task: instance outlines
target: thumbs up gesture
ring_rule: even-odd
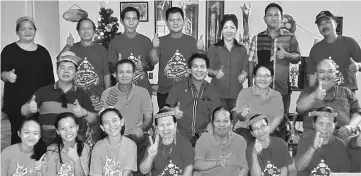
[[[87,115],[87,112],[84,108],[83,109],[76,98],[74,105],[75,105],[75,108],[73,108],[73,112],[75,116],[79,118],[83,117]]]
[[[284,49],[281,45],[277,45],[278,50],[277,53],[277,58],[279,59],[283,59],[287,58],[289,53],[286,51]]]
[[[138,57],[138,61],[136,63],[136,71],[140,71],[139,72],[143,71],[143,65],[141,60],[141,56],[139,54]]]
[[[72,47],[74,43],[74,39],[71,33],[69,33],[67,38],[66,39],[66,44],[68,47]]]
[[[122,56],[120,52],[118,55],[118,61],[122,59]]]
[[[242,72],[238,77],[238,81],[242,84],[243,84],[247,77],[247,73],[243,70]]]
[[[175,116],[178,120],[179,119],[183,117],[183,111],[180,110],[180,102],[178,102],[176,107],[174,109]]]
[[[221,156],[217,161],[217,166],[220,167],[226,167],[228,164],[229,159],[235,154],[231,152],[227,153],[226,153]]]
[[[153,137],[149,136],[150,143],[150,147],[148,148],[148,152],[149,156],[154,157],[157,155],[158,151],[159,140],[160,138],[158,133],[156,133],[155,139],[154,143],[152,138]]]
[[[221,79],[224,75],[223,68],[223,64],[220,69],[216,71],[215,72],[214,74],[217,79]]]
[[[36,113],[38,110],[38,106],[35,100],[36,96],[34,94],[33,96],[29,103],[29,109],[31,113]]]
[[[320,80],[319,83],[318,87],[315,92],[315,98],[321,100],[323,100],[326,96],[326,90],[322,88],[322,83]]]
[[[35,162],[34,167],[35,170],[37,171],[41,171],[43,167],[44,166],[48,164],[47,160],[46,162],[46,156],[45,158],[46,154],[43,154],[39,160]]]
[[[12,70],[8,72],[7,76],[7,80],[12,83],[15,83],[17,78],[17,75],[15,73],[15,69],[12,69]]]
[[[153,45],[154,48],[158,48],[160,43],[158,36],[158,34],[156,33],[154,33],[154,36],[152,41]]]
[[[348,70],[351,74],[355,74],[360,68],[359,64],[356,62],[351,58],[350,59],[350,63],[352,63],[348,66]]]
[[[77,152],[77,145],[79,144],[75,143],[74,147],[68,147],[64,149],[63,150],[63,151],[67,157],[73,161],[74,162],[78,161],[79,160],[79,156]]]
[[[199,50],[203,50],[204,49],[204,45],[203,36],[202,34],[197,42],[197,49]]]

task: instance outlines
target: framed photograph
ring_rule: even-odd
[[[154,2],[155,26],[155,33],[157,33],[159,38],[160,37],[166,35],[169,33],[169,29],[167,28],[166,21],[166,10],[172,7],[172,1],[168,0],[156,0]]]
[[[220,22],[224,14],[224,1],[206,1],[206,34],[205,38],[206,42],[206,47],[205,45],[206,51],[210,45],[219,42],[221,39]]]
[[[140,18],[139,21],[142,22],[147,22],[149,21],[148,14],[149,14],[148,9],[148,2],[120,2],[120,12],[125,8],[130,6],[133,7],[134,7],[139,10],[140,14]]]
[[[173,1],[172,7],[178,7],[182,9],[184,14],[184,24],[183,33],[192,36],[197,39],[198,39],[198,18],[199,4],[199,0],[176,0],[178,1]]]

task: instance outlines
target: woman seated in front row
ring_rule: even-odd
[[[281,122],[283,118],[284,108],[281,94],[275,90],[269,87],[273,81],[274,72],[271,65],[264,65],[258,64],[254,69],[253,75],[254,77],[254,86],[242,89],[239,94],[237,98],[236,106],[233,110],[237,115],[238,121],[235,126],[235,132],[243,136],[246,140],[248,144],[254,141],[254,138],[250,132],[247,125],[248,120],[253,116],[257,114],[263,114],[266,116],[269,123],[269,130],[270,134],[276,136],[281,137],[281,136],[278,130],[278,127]]]

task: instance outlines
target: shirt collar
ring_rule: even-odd
[[[56,82],[55,82],[53,87],[56,91],[56,89],[61,89],[59,85],[59,81],[58,81]],[[77,86],[74,84],[72,84],[72,86],[70,90],[68,91],[75,91],[73,92],[77,91]]]
[[[193,80],[191,76],[192,75],[189,75],[188,82],[188,88],[193,87],[191,86],[195,87]],[[201,86],[204,86],[205,87],[209,85],[209,83],[205,80],[203,81]]]
[[[210,135],[210,138],[212,142],[212,146],[222,146],[222,144],[217,140],[215,138],[213,134],[213,132],[209,132],[208,135]],[[230,132],[229,135],[229,139],[227,143],[225,144],[225,148],[226,147],[230,146],[233,140],[235,134],[232,132]]]
[[[333,100],[334,100],[334,99],[336,95],[337,87],[339,86],[333,85],[330,89],[326,91],[326,96],[324,100],[330,100],[328,101]],[[318,87],[318,85],[316,84],[311,88],[313,93],[314,92],[314,90],[315,92]]]
[[[266,96],[266,99],[268,99],[273,97],[277,94],[274,94],[274,90],[270,88],[269,89],[269,90]],[[254,84],[251,88],[251,95],[252,95],[255,96],[253,95],[259,96],[259,95],[256,91],[255,85]]]
[[[284,34],[284,29],[281,28],[279,31],[279,36],[285,35]],[[261,33],[264,35],[266,35],[270,37],[268,31],[268,29],[267,29]]]
[[[137,95],[138,93],[138,91],[136,91],[136,86],[133,82],[132,84],[132,87],[130,92],[129,97],[131,97],[131,95]],[[114,88],[118,91],[123,94],[126,94],[120,90],[118,85],[120,84],[118,83],[117,83]]]

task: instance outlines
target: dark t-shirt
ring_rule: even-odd
[[[197,53],[197,43],[196,39],[188,35],[183,34],[180,38],[174,38],[169,34],[159,38],[160,42],[158,53],[160,54],[159,61],[159,72],[158,76],[159,82],[158,80],[159,87],[158,92],[164,94],[170,92],[173,85],[177,82],[184,80],[188,75],[187,69],[188,67],[188,61],[192,54]]]
[[[348,148],[348,152],[351,163],[351,172],[361,172],[361,148],[360,146],[356,146],[357,138],[358,137],[354,137],[350,140],[349,144],[350,143]],[[350,147],[353,146],[355,147]]]
[[[136,65],[140,59],[143,65],[144,71],[136,71],[134,76],[133,83],[139,86],[143,87],[147,89],[149,88],[149,83],[147,71],[150,67],[149,56],[150,51],[152,48],[152,44],[149,38],[143,35],[138,33],[134,38],[129,38],[123,34],[116,36],[111,42],[108,49],[108,61],[112,63],[116,63],[119,58],[119,53],[122,59],[131,59]]]
[[[193,164],[194,156],[194,150],[191,145],[191,144],[185,137],[178,133],[177,132],[176,139],[176,144],[172,143],[171,145],[163,145],[160,141],[158,148],[158,153],[155,158],[153,163],[152,172],[151,170],[152,174],[153,175],[171,176],[182,175],[186,166]]]
[[[104,76],[110,74],[109,69],[109,65],[107,59],[107,50],[101,44],[95,43],[90,46],[85,46],[79,42],[73,45],[70,49],[70,51],[74,52],[77,56],[83,59],[79,64],[77,73],[74,81],[77,87],[81,88],[85,91],[90,95],[94,95],[99,98],[101,94],[105,89]]]
[[[352,75],[348,76],[348,67],[351,63],[350,58],[357,62],[361,62],[361,51],[360,47],[356,41],[352,38],[344,36],[340,36],[332,43],[328,43],[324,40],[320,41],[311,48],[307,70],[308,74],[314,74],[316,71],[316,65],[321,61],[330,57],[335,62],[336,68],[336,84],[342,86],[346,87],[352,90],[358,90],[356,75]]]
[[[273,174],[278,175],[281,173],[281,169],[282,167],[286,167],[293,162],[291,157],[288,151],[287,144],[281,139],[277,137],[272,137],[271,135],[271,141],[267,149],[262,149],[262,150],[257,156],[259,165],[263,174],[272,176]],[[255,143],[256,142],[252,142],[247,148],[246,153],[247,161],[250,169],[251,167],[252,169],[252,151],[254,147]]]
[[[4,89],[4,104],[2,110],[6,113],[20,113],[21,106],[27,101],[36,90],[44,86],[54,83],[53,64],[49,53],[43,46],[39,45],[35,51],[27,51],[20,48],[15,42],[8,45],[2,50],[1,55],[1,72],[6,71],[10,71],[14,69],[17,76],[16,83],[5,82]]]
[[[315,174],[318,175],[330,175],[330,172],[350,172],[350,161],[347,154],[346,147],[345,143],[340,139],[332,135],[329,144],[324,145],[319,149],[315,151],[309,164],[303,171],[298,174],[300,176],[307,176]],[[306,135],[303,135],[299,142],[297,151],[296,160],[298,159],[306,153],[310,146],[312,146],[314,141],[315,136],[316,132],[311,132]]]

